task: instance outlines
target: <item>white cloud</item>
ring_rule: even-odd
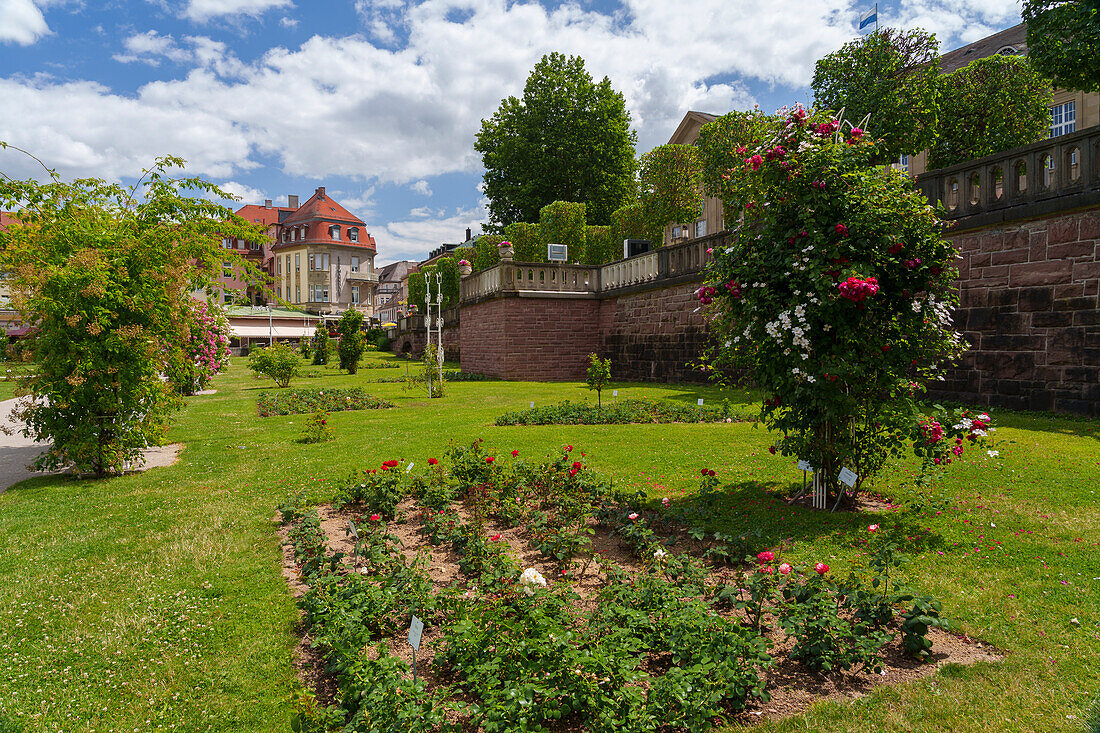
[[[248,204],[262,204],[266,198],[266,194],[263,191],[235,181],[228,181],[218,185],[222,190],[237,197],[238,201],[233,203],[233,208]]]
[[[943,52],[980,39],[1009,26],[1020,22],[1020,0],[903,0],[897,11],[883,19],[889,21],[891,25],[904,28],[922,28],[935,33]]]
[[[41,11],[32,0],[0,0],[0,42],[12,42],[22,45],[30,45],[43,36],[51,32]]]
[[[465,240],[465,229],[472,228],[477,234],[481,222],[487,219],[487,201],[482,199],[476,207],[457,210],[448,217],[442,212],[431,212],[435,216],[430,218],[418,216],[412,211],[408,220],[390,222],[382,228],[368,228],[376,240],[379,254],[376,266],[402,260],[423,260],[432,249],[445,242],[460,242]]]
[[[279,24],[283,27],[292,29],[297,27],[299,23],[298,19],[287,17],[289,16],[285,16],[280,19]]]
[[[127,39],[127,54],[143,60],[182,59],[193,66],[185,76],[148,83],[129,97],[93,83],[16,79],[0,80],[1,98],[22,113],[0,117],[0,139],[26,143],[52,163],[83,175],[120,175],[157,154],[174,153],[190,158],[192,172],[224,178],[259,164],[259,156],[276,160],[287,175],[322,179],[341,176],[365,182],[427,187],[435,174],[478,171],[481,160],[471,147],[481,119],[492,114],[504,96],[520,93],[528,72],[543,54],[555,50],[582,56],[594,78],[608,77],[625,96],[639,134],[639,153],[667,140],[688,108],[719,113],[753,104],[750,84],[800,88],[809,83],[814,60],[854,38],[855,0],[693,0],[675,4],[662,0],[622,0],[624,8],[612,17],[572,2],[551,10],[531,0],[426,0],[417,6],[391,0],[355,4],[368,31],[377,20],[408,37],[408,46],[390,49],[379,35],[314,36],[295,49],[275,47],[258,59],[243,62],[223,43],[197,35],[176,40],[150,31]],[[967,27],[989,27],[1013,21],[1013,0],[959,0],[959,7],[941,0],[903,0],[899,17],[906,22],[940,23],[947,34],[968,32],[950,19],[951,8],[958,7]],[[191,0],[186,12],[196,18],[290,6],[289,0]]]
[[[431,197],[433,193],[429,184],[425,179],[421,179],[409,186],[409,190],[424,196]]]
[[[129,63],[140,61],[153,66],[158,66],[162,57],[177,63],[188,61],[194,58],[194,54],[190,51],[179,46],[171,35],[161,35],[155,30],[150,30],[143,33],[134,34],[125,39],[123,43],[126,53],[112,55],[114,60],[124,63]]]
[[[272,8],[278,8],[293,7],[291,0],[190,0],[183,12],[184,16],[196,22],[205,22],[215,17],[223,16],[242,15],[257,17]]]

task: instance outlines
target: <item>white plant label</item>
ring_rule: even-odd
[[[798,465],[798,469],[802,471],[812,471],[813,469],[809,462],[805,460],[799,460]]]
[[[704,402],[703,398],[699,398],[697,401],[698,406],[702,406],[704,403]]]
[[[408,640],[413,649],[418,651],[424,626],[422,621],[414,615],[412,618],[408,636]]]
[[[615,397],[619,396],[618,395],[618,391],[617,390],[613,390],[612,396]]]
[[[410,473],[412,469],[415,464],[412,462],[410,462],[406,469],[406,473]]]
[[[839,475],[839,481],[852,488],[853,489],[858,478],[857,474],[845,467],[841,471]]]
[[[530,404],[530,408],[533,409],[535,405],[534,401],[531,401]]]

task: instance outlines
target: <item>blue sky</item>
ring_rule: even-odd
[[[492,0],[33,0],[0,0],[0,140],[31,150],[66,177],[93,176],[128,182],[157,155],[176,154],[188,159],[188,169],[241,196],[243,203],[286,202],[287,193],[307,198],[319,184],[367,223],[379,246],[378,263],[421,258],[440,242],[457,240],[485,219],[480,160],[471,145],[482,118],[492,115],[503,97],[520,93],[528,72],[543,54],[554,51],[581,55],[595,78],[607,75],[626,97],[639,138],[639,154],[666,141],[689,108],[718,114],[758,104],[768,111],[793,102],[809,102],[813,62],[856,36],[856,18],[874,3],[831,0],[578,0],[571,2]],[[933,30],[946,51],[1019,22],[1019,0],[894,0],[878,4],[881,24]],[[38,175],[29,161],[10,151],[0,151],[0,172],[19,177]]]

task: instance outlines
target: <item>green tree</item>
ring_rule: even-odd
[[[1047,82],[1025,57],[996,55],[974,61],[965,67],[941,77],[941,113],[937,138],[929,153],[929,168],[939,168],[982,157],[1039,140],[1048,133],[1050,122],[1049,102],[1051,90]]]
[[[313,359],[312,363],[315,365],[325,365],[329,363],[330,356],[331,342],[327,327],[323,321],[318,323],[313,339]]]
[[[602,407],[601,391],[608,384],[611,378],[611,358],[601,359],[595,352],[589,355],[590,363],[586,373],[586,385],[589,390],[596,390],[598,399],[598,407]]]
[[[701,170],[700,178],[705,196],[723,199],[731,179],[730,171],[743,167],[749,148],[758,146],[766,139],[778,134],[784,124],[781,117],[774,115],[767,115],[759,110],[743,111],[732,111],[703,126],[696,142]],[[733,222],[727,210],[724,217],[726,222]]]
[[[668,144],[657,147],[642,156],[640,170],[640,195],[645,217],[654,231],[663,231],[667,224],[694,221],[701,213],[701,159],[696,146]]]
[[[292,379],[299,374],[301,362],[298,355],[292,347],[277,342],[268,347],[253,349],[249,355],[248,368],[258,376],[262,375],[273,379],[280,388],[288,387]]]
[[[366,347],[366,338],[362,330],[364,318],[362,313],[350,308],[343,313],[337,328],[340,338],[338,346],[339,364],[340,369],[346,370],[350,374],[356,374],[358,366]]]
[[[13,307],[24,321],[37,325],[25,346],[38,365],[25,384],[34,400],[20,413],[28,436],[52,444],[36,462],[43,469],[72,464],[77,471],[104,475],[118,472],[141,458],[141,449],[163,437],[170,411],[180,404],[172,383],[161,378],[190,359],[190,290],[208,285],[210,273],[220,271],[223,260],[234,256],[219,247],[223,235],[262,242],[264,233],[206,198],[232,198],[214,185],[197,178],[179,176],[182,158],[160,157],[132,189],[90,178],[67,183],[51,170],[46,183],[14,180],[0,172],[0,208],[18,211],[18,223],[0,234],[0,271],[6,272]]]
[[[1039,73],[1053,80],[1058,87],[1083,91],[1100,91],[1100,0],[1023,0],[1022,18],[1027,24],[1028,56]]]
[[[585,203],[590,224],[609,224],[612,212],[633,198],[634,188],[636,134],[630,127],[630,115],[622,95],[612,88],[609,78],[595,83],[580,58],[554,53],[544,56],[527,78],[522,99],[508,96],[490,119],[483,120],[474,147],[483,157],[485,192],[489,200],[490,220],[498,229],[513,222],[536,222],[542,207],[558,200]]]
[[[938,46],[934,34],[918,29],[909,31],[883,29],[846,44],[839,50],[817,61],[812,82],[816,107],[824,109],[845,110],[845,119],[856,123],[869,114],[868,130],[882,141],[883,151],[890,159],[902,154],[914,154],[929,148],[935,137],[939,108],[937,77]]]

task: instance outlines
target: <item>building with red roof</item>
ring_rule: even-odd
[[[235,213],[249,222],[265,225],[269,242],[252,242],[230,238],[223,239],[222,247],[234,251],[267,275],[267,283],[248,282],[230,260],[225,260],[223,272],[216,282],[221,298],[227,303],[244,300],[251,305],[279,302],[316,314],[338,314],[351,307],[361,310],[369,317],[373,315],[373,286],[377,279],[374,268],[375,240],[366,230],[365,223],[326,194],[325,187],[319,187],[307,201],[299,205],[297,195],[288,196],[288,206],[273,206],[270,198],[262,205],[244,205]]]
[[[318,187],[314,195],[279,223],[277,238],[271,248],[274,262],[273,279],[276,298],[313,313],[338,313],[349,308],[362,309],[369,317],[373,312],[372,287],[377,281],[374,265],[376,242],[366,230],[365,223],[327,195],[324,187]]]

